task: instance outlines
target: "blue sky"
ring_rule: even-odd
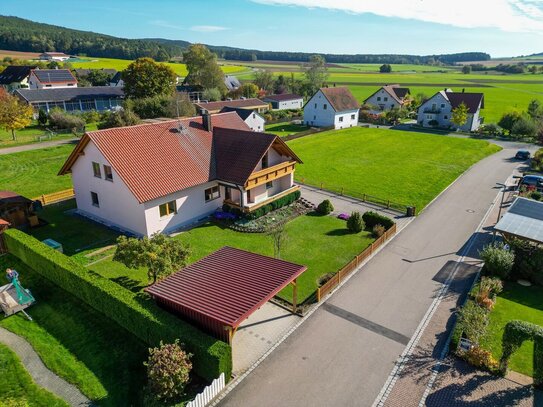
[[[0,0],[0,14],[18,16],[41,22],[129,38],[157,37],[255,49],[334,53],[380,53],[435,54],[469,51],[486,51],[494,57],[524,55],[543,51],[543,0],[457,0],[453,2],[440,0],[295,0],[97,0],[90,1],[74,0],[36,0],[12,1]]]

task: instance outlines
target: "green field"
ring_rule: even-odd
[[[530,322],[543,327],[543,288],[535,286],[528,287],[522,286],[513,282],[505,284],[504,291],[498,295],[495,307],[490,314],[490,321],[488,331],[483,343],[483,347],[491,352],[498,361],[502,354],[502,338],[505,326],[510,320],[517,319]],[[512,370],[522,373],[529,376],[533,376],[533,342],[527,341],[515,352],[511,358],[509,366]]]
[[[72,144],[59,146],[5,155],[0,155],[0,190],[11,190],[29,198],[33,198],[42,194],[46,194],[67,189],[72,187],[71,176],[57,176],[61,167],[74,147]]]
[[[473,164],[501,148],[485,141],[393,130],[356,128],[324,132],[289,141],[289,145],[305,163],[297,167],[296,179],[308,184],[320,186],[322,182],[324,188],[356,197],[361,197],[366,194],[405,205],[415,205],[419,211],[468,168]]]

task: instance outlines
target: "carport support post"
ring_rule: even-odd
[[[292,283],[291,283],[293,286],[293,305],[292,312],[295,313],[296,313],[297,309],[297,279],[294,279]]]

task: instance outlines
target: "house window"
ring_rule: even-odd
[[[381,97],[377,97],[377,101],[381,101]]]
[[[323,110],[327,110],[327,104],[323,104]]]
[[[388,101],[388,97],[384,97],[384,100],[385,102]]]
[[[432,104],[432,109],[434,112],[437,108],[437,104],[433,103],[435,104]]]
[[[100,207],[99,202],[98,194],[95,192],[91,192],[91,197],[92,205],[96,207]]]
[[[339,118],[339,122],[343,122],[343,116],[340,116]]]
[[[355,114],[351,114],[351,120],[355,120]]]
[[[104,171],[105,179],[109,181],[113,181],[113,177],[112,170],[110,166],[104,165]]]
[[[101,178],[101,175],[100,164],[96,163],[97,162],[92,162],[93,172],[95,177],[100,178]]]
[[[317,109],[317,103],[315,103],[314,106],[315,109]]]
[[[273,182],[271,181],[267,182],[266,183],[266,189],[270,189],[273,188]]]
[[[441,105],[441,108],[445,108],[445,104],[443,102]]]
[[[256,119],[256,115],[254,112],[252,116],[253,116],[253,119]]]
[[[316,115],[314,115],[314,119],[312,120],[316,120]],[[313,122],[310,123],[313,124]]]
[[[444,119],[448,119],[448,116],[446,115],[445,114]]]
[[[170,201],[166,203],[159,205],[159,208],[160,218],[172,215],[177,213],[177,207],[175,199],[174,201]]]
[[[262,169],[268,168],[269,164],[269,162],[268,153],[266,152],[262,159]]]
[[[215,186],[205,190],[205,202],[208,202],[216,199],[220,197],[220,193],[219,186]]]

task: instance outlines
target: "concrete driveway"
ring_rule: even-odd
[[[391,372],[395,362],[415,333],[447,276],[448,264],[459,260],[462,249],[477,228],[499,191],[495,184],[506,180],[519,163],[511,158],[520,145],[501,143],[505,149],[473,166],[390,243],[290,336],[244,380],[221,400],[220,406],[371,406]]]

